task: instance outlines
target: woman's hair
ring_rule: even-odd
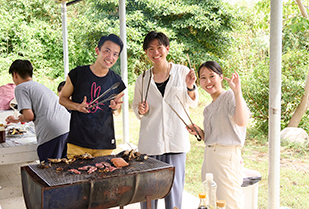
[[[167,36],[164,33],[160,32],[152,31],[148,33],[145,38],[143,44],[143,49],[144,51],[148,49],[149,48],[149,44],[155,39],[157,39],[159,43],[165,46],[165,47],[169,46],[169,40]]]
[[[198,76],[200,79],[200,73],[201,69],[205,67],[206,68],[218,74],[219,76],[223,74],[223,72],[220,66],[217,62],[213,61],[207,61],[201,65],[198,70]]]

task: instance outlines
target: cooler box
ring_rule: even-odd
[[[258,183],[261,179],[261,174],[257,171],[244,168],[243,173],[243,180],[242,189],[244,205],[244,208],[249,209],[257,209],[258,207]]]

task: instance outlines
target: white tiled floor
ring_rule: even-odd
[[[12,165],[4,165],[0,166],[0,209],[26,209],[26,208],[22,194],[22,190],[20,172],[20,167],[27,164],[14,164]],[[182,209],[196,209],[199,203],[199,199],[185,191],[184,190],[183,196],[183,200]],[[126,209],[140,209],[140,203],[136,203],[123,207]],[[160,209],[164,208],[164,200],[160,199],[158,204],[158,208]],[[112,209],[117,209],[120,207],[116,207]]]

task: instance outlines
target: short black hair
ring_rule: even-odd
[[[122,40],[118,36],[114,34],[111,34],[107,36],[102,36],[99,41],[98,43],[98,47],[100,51],[102,45],[107,41],[111,41],[115,43],[120,46],[120,50],[119,54],[120,54],[123,48],[123,44]]]
[[[144,51],[148,49],[149,48],[149,44],[155,39],[157,39],[159,43],[165,46],[165,47],[169,46],[169,39],[165,34],[161,32],[152,31],[148,33],[145,38],[143,44],[143,49]]]
[[[66,82],[67,81],[64,81],[60,82],[57,88],[57,91],[60,92],[64,86]]]
[[[25,60],[17,59],[11,65],[9,69],[9,74],[13,75],[14,72],[18,74],[22,79],[26,79],[27,77],[31,77],[32,79],[33,71],[33,67],[30,61],[29,60]]]
[[[198,72],[198,76],[200,79],[200,72],[203,67],[204,67],[218,74],[219,76],[223,74],[223,72],[220,66],[217,62],[213,61],[207,61],[205,62],[199,67]]]

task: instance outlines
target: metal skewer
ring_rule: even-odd
[[[192,69],[191,63],[190,60],[188,53],[187,56],[190,69]]]
[[[99,99],[103,97],[105,95],[112,90],[116,89],[119,85],[121,83],[117,82],[114,84],[104,92],[98,97],[89,104],[90,105],[94,104],[94,102],[95,102]]]
[[[176,111],[170,104],[166,102],[169,106],[179,118],[185,125],[186,127],[190,129],[190,128],[187,124]]]
[[[201,141],[201,137],[199,133],[193,123],[193,122],[190,117],[183,104],[177,95],[176,96],[183,108],[191,123],[194,129],[197,134],[197,135],[194,136],[196,137],[198,141]]]

